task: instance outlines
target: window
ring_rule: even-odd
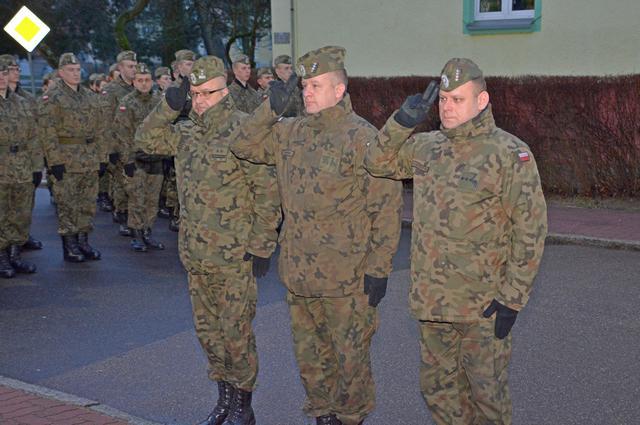
[[[464,32],[468,34],[488,34],[506,32],[531,32],[540,30],[540,22],[541,0],[464,0]]]

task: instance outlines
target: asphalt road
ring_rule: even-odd
[[[166,230],[167,220],[158,220],[154,233],[169,247],[165,252],[137,253],[130,251],[127,238],[120,237],[108,214],[98,213],[95,231],[90,239],[103,253],[103,261],[79,264],[63,263],[53,208],[44,189],[39,189],[32,233],[45,243],[45,250],[25,253],[25,258],[38,264],[38,274],[0,281],[0,375],[92,399],[139,417],[166,424],[190,424],[206,417],[215,400],[215,386],[206,379],[206,362],[193,332],[186,280],[176,253],[176,234]],[[515,424],[636,424],[640,415],[640,322],[636,307],[640,298],[640,253],[571,246],[548,246],[530,303],[520,315],[514,329],[514,349],[510,372]],[[404,229],[387,295],[380,307],[381,326],[374,340],[373,359],[378,401],[377,409],[367,421],[367,425],[415,425],[432,423],[419,391],[417,327],[407,311],[409,233]],[[253,402],[259,425],[292,425],[312,423],[300,412],[304,392],[298,380],[283,289],[273,261],[271,273],[259,282],[259,306],[254,323],[260,359],[259,385]]]

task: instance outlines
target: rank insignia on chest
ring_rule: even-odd
[[[518,157],[521,162],[525,162],[530,160],[530,156],[529,156],[528,152],[519,152],[518,155]]]
[[[290,149],[284,149],[282,152],[282,157],[286,159],[286,158],[290,158],[294,156],[294,151]]]

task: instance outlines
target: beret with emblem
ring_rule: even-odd
[[[346,52],[345,48],[338,46],[327,46],[311,51],[302,56],[297,60],[296,69],[297,75],[305,79],[312,78],[333,71],[344,70],[344,60]]]
[[[164,75],[171,76],[170,70],[168,67],[162,66],[157,68],[156,68],[154,72],[154,76],[155,78],[159,78]]]
[[[248,56],[244,54],[239,54],[235,56],[234,57],[232,61],[233,64],[238,63],[247,64],[245,65],[250,65],[250,61]]]
[[[125,60],[136,61],[137,61],[137,56],[135,52],[128,50],[120,52],[117,56],[117,62],[121,62]]]
[[[257,72],[257,78],[267,75],[273,76],[272,70],[270,68],[266,67],[261,67],[263,68],[259,68]]]
[[[291,59],[292,58],[288,55],[278,55],[274,60],[274,66],[276,66],[280,64],[292,64]]]
[[[70,64],[79,64],[79,61],[76,56],[72,53],[64,53],[60,56],[59,61],[59,68]]]
[[[0,60],[4,65],[8,67],[11,66],[18,66],[16,59],[13,55],[7,54],[2,54],[4,55],[0,55]]]
[[[451,58],[445,65],[441,73],[441,77],[440,90],[447,92],[454,90],[469,81],[483,79],[483,74],[479,67],[472,60],[465,58]]]
[[[183,49],[175,52],[175,57],[176,61],[195,61],[196,59],[196,54],[192,51],[187,49]]]
[[[202,84],[216,77],[226,77],[225,67],[223,62],[220,58],[213,56],[204,56],[195,61],[189,78],[192,85],[197,86]]]
[[[141,62],[140,62],[136,64],[135,69],[135,73],[138,74],[151,74],[151,70],[150,69],[145,63]]]

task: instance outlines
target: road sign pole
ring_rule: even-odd
[[[32,57],[31,52],[28,52],[28,58],[29,66],[31,81],[31,91],[34,96],[35,96],[35,82],[33,66]]]

